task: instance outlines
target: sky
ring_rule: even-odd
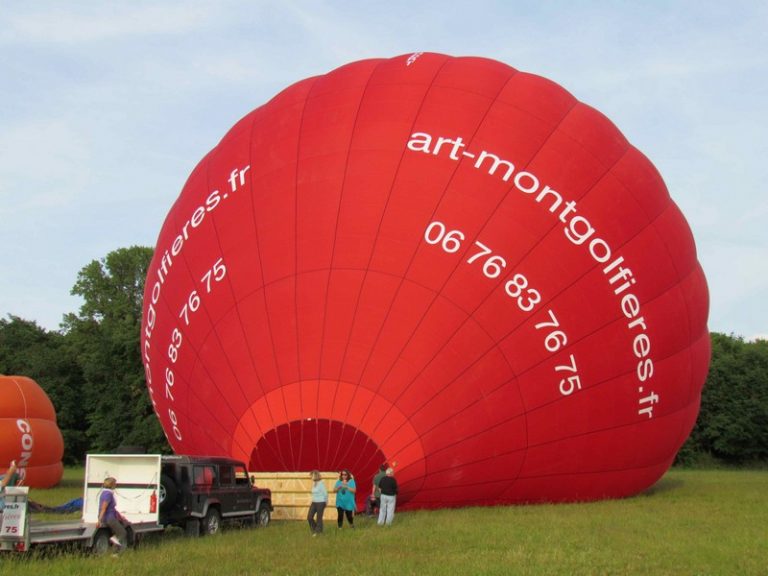
[[[237,120],[291,84],[359,59],[389,57],[421,51],[488,57],[553,80],[582,101],[600,110],[655,164],[690,225],[710,290],[709,330],[753,338],[768,338],[768,197],[763,187],[768,177],[768,1],[680,1],[415,1],[183,0],[68,1],[40,0],[33,2],[3,2],[0,11],[0,317],[17,316],[56,331],[65,313],[77,312],[82,302],[70,293],[81,268],[117,249],[137,245],[154,247],[163,221],[193,168]]]

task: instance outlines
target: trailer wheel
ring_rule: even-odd
[[[213,535],[219,532],[221,525],[221,516],[218,510],[214,507],[210,507],[203,521],[202,532],[206,535]]]
[[[127,547],[137,547],[139,543],[141,535],[133,531],[133,527],[130,525],[125,526],[126,530],[126,539]]]
[[[110,550],[110,541],[111,531],[106,528],[100,528],[94,536],[91,549],[94,554],[99,555],[104,555]]]
[[[159,502],[160,510],[165,512],[173,507],[177,500],[178,496],[178,489],[174,480],[170,477],[163,474],[161,478],[159,493]]]

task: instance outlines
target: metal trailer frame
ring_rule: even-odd
[[[130,523],[128,530],[128,546],[135,545],[143,534],[164,530],[164,526],[159,523],[159,500],[161,455],[87,455],[83,495],[83,510],[80,520],[49,521],[37,522],[30,518],[27,487],[7,487],[5,493],[5,508],[0,525],[0,550],[24,552],[37,545],[73,543],[92,550],[98,554],[109,551],[111,531],[98,525],[98,505],[104,479],[110,476],[117,478],[115,493],[117,509]]]

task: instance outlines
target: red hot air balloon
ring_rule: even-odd
[[[36,382],[29,378],[21,376],[0,376],[0,447],[0,473],[5,473],[11,461],[15,460],[23,485],[40,488],[47,488],[57,485],[63,474],[62,456],[63,452],[63,439],[56,422],[55,410],[48,396]]]
[[[667,470],[695,422],[709,359],[708,294],[690,230],[655,168],[605,117],[552,82],[492,60],[419,53],[394,58],[356,62],[293,85],[240,120],[195,168],[164,223],[146,282],[142,346],[148,386],[157,413],[176,452],[232,455],[261,470],[350,469],[365,483],[383,460],[396,464],[401,503],[413,507],[595,499],[626,496],[648,488]]]

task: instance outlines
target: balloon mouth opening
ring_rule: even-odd
[[[292,472],[317,470],[326,471],[338,471],[348,468],[355,477],[366,482],[373,477],[386,458],[379,446],[364,432],[352,425],[343,422],[327,419],[308,418],[289,422],[267,431],[257,442],[250,455],[249,469],[267,472]]]

